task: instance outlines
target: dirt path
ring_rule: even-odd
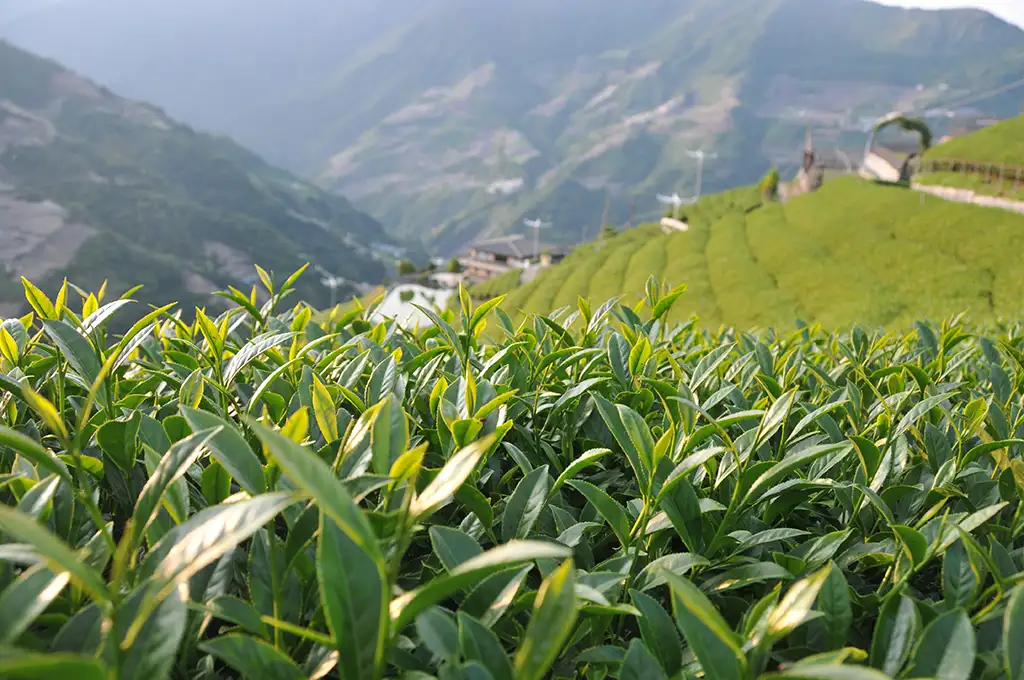
[[[1019,201],[980,194],[972,190],[935,185],[924,185],[912,182],[912,188],[917,191],[928,194],[947,201],[969,204],[1006,210],[1024,215],[1024,201]]]

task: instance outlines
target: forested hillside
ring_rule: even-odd
[[[21,306],[19,276],[25,275],[53,291],[65,275],[81,285],[96,287],[106,279],[113,293],[143,283],[142,300],[206,302],[211,291],[230,285],[246,288],[255,280],[254,262],[277,272],[291,272],[308,259],[353,282],[380,280],[386,271],[370,247],[374,241],[389,242],[378,222],[353,208],[346,200],[271,166],[227,138],[200,133],[178,123],[154,107],[121,98],[58,65],[0,41],[0,304]],[[309,300],[327,303],[329,295],[311,275],[300,290]]]

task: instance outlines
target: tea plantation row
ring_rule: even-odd
[[[187,678],[539,680],[543,678],[730,679],[1024,678],[1024,410],[1024,333],[1019,325],[980,335],[956,321],[889,336],[860,329],[837,336],[807,327],[788,334],[707,331],[668,321],[682,292],[650,283],[636,306],[585,304],[517,324],[493,301],[472,309],[467,295],[423,332],[366,323],[370,309],[313,321],[312,309],[288,301],[294,278],[278,283],[261,271],[266,291],[226,294],[237,306],[215,318],[163,308],[145,314],[134,304],[64,289],[55,301],[25,282],[33,315],[3,321],[0,343],[0,677],[90,680]],[[142,316],[122,337],[110,337],[106,325]]]

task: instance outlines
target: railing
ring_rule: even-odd
[[[1024,182],[1024,165],[1018,165],[983,162],[967,159],[945,158],[917,158],[914,163],[915,173],[944,172],[983,176],[988,183],[997,183],[1001,186],[1011,182],[1018,190]]]

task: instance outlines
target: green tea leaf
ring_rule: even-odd
[[[921,627],[921,619],[913,600],[903,595],[889,598],[883,606],[875,626],[870,653],[870,665],[891,676],[896,675],[902,668],[910,653]]]
[[[620,680],[668,680],[668,675],[654,658],[641,639],[634,638],[630,643],[619,674]]]
[[[415,590],[407,592],[393,599],[390,604],[393,633],[398,633],[422,611],[455,592],[464,589],[509,566],[537,560],[565,558],[571,556],[571,549],[554,543],[516,540],[494,548],[464,562],[445,574],[438,576]]]
[[[367,552],[378,565],[385,561],[377,539],[369,522],[345,488],[332,472],[329,466],[312,453],[279,432],[268,428],[251,419],[249,424],[273,455],[277,463],[291,481],[310,495],[314,500],[360,548]]]
[[[108,680],[107,669],[98,659],[80,655],[61,653],[48,653],[42,654],[22,653],[17,655],[0,658],[0,677],[10,680],[65,680],[70,677],[79,680]]]
[[[544,581],[538,592],[530,622],[516,654],[514,666],[516,680],[541,680],[562,651],[562,646],[571,633],[577,616],[572,560],[567,560]]]
[[[501,526],[502,531],[501,538],[505,542],[517,538],[527,538],[535,525],[545,507],[551,485],[551,479],[548,466],[546,465],[534,469],[522,479],[506,503]]]
[[[677,625],[708,677],[735,678],[746,677],[747,667],[745,657],[741,649],[741,641],[702,592],[688,580],[664,569],[663,574],[670,586],[673,610]]]
[[[941,680],[966,680],[970,679],[975,660],[975,634],[967,614],[960,608],[941,615],[935,619],[924,629],[913,654],[912,671],[916,677],[931,677]]]
[[[37,565],[26,570],[10,585],[5,589],[0,597],[0,644],[9,645],[16,643],[19,637],[62,591],[69,581],[70,573],[66,571],[56,574],[43,566]]]
[[[630,534],[631,530],[628,517],[624,508],[607,493],[590,483],[578,480],[570,480],[568,484],[581,492],[610,526],[623,547],[629,547],[631,540]]]
[[[220,417],[211,413],[182,406],[180,411],[193,431],[205,430],[213,428],[218,428],[212,439],[207,442],[213,456],[228,472],[239,485],[251,495],[255,496],[266,492],[266,485],[259,459],[236,427]]]
[[[1004,616],[1003,625],[1002,642],[1005,670],[1008,680],[1024,680],[1024,645],[1017,644],[1024,638],[1024,586],[1017,585],[1011,593]]]
[[[497,439],[496,435],[490,435],[456,452],[417,498],[411,504],[410,513],[413,517],[420,518],[434,511],[455,494],[476,468],[482,458]]]
[[[282,652],[261,640],[237,633],[230,633],[199,643],[199,649],[220,659],[247,678],[265,680],[307,680],[307,676],[298,665]]]
[[[320,518],[320,535],[317,552],[317,576],[325,615],[339,652],[339,669],[347,680],[372,680],[379,677],[382,669],[389,622],[388,609],[387,577],[381,564],[368,554],[329,518],[321,511]]]
[[[68,573],[73,581],[82,588],[95,600],[101,603],[109,602],[109,595],[106,584],[100,575],[80,559],[78,555],[49,531],[46,527],[22,513],[0,504],[0,530],[19,540],[32,546],[38,554],[46,559],[48,568],[55,574]]]
[[[642,615],[637,621],[646,648],[652,652],[658,660],[664,673],[674,676],[682,666],[682,651],[681,640],[671,617],[655,599],[639,591],[631,590],[630,595],[632,602]]]

